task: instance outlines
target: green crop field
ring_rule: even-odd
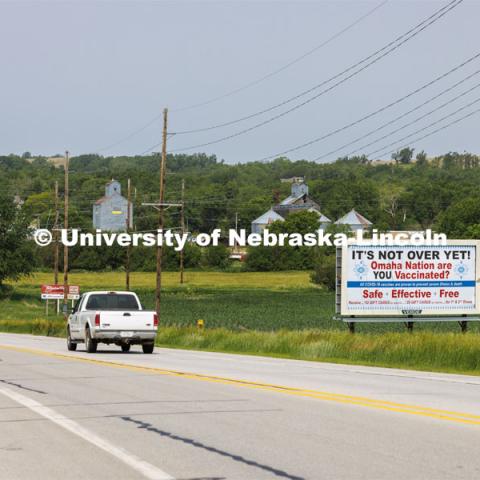
[[[331,319],[333,312],[333,295],[309,284],[309,276],[307,272],[260,273],[186,272],[186,284],[180,285],[178,273],[167,272],[163,277],[162,306],[162,325],[189,326],[195,325],[198,319],[203,319],[208,328],[223,327],[234,329],[276,330],[281,329],[300,329],[321,327],[333,328],[335,324]],[[37,319],[45,320],[45,302],[40,300],[40,284],[51,282],[51,274],[38,273],[13,285],[15,290],[11,296],[1,300],[0,321],[19,321]],[[124,288],[124,273],[75,273],[70,276],[70,283],[80,285],[81,291]],[[138,293],[145,308],[152,309],[154,305],[154,295],[155,275],[150,273],[134,273],[131,277],[131,289]]]
[[[186,284],[180,285],[178,272],[166,272],[163,277],[162,310],[162,324],[166,326],[194,326],[198,319],[203,319],[207,328],[225,328],[233,330],[259,330],[264,331],[317,329],[346,331],[345,325],[332,319],[334,312],[334,294],[311,284],[308,272],[237,272],[233,273],[215,272],[186,272]],[[0,300],[0,329],[2,323],[37,320],[47,320],[45,313],[45,302],[40,300],[40,284],[51,283],[52,277],[51,273],[37,273],[12,285],[14,289],[12,294]],[[81,291],[96,290],[124,289],[125,274],[120,272],[90,273],[81,272],[70,274],[70,283],[80,285]],[[131,289],[138,293],[145,308],[154,309],[154,299],[155,273],[136,273],[131,274]],[[358,332],[380,333],[385,332],[401,332],[405,330],[402,323],[386,324],[358,324]],[[446,331],[455,332],[460,329],[456,323],[439,323],[415,324],[415,330],[426,331]],[[479,331],[479,325],[472,323],[470,327],[471,331]],[[48,319],[54,319],[56,315],[50,315]]]

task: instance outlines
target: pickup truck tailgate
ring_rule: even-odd
[[[102,311],[100,314],[100,326],[101,330],[128,330],[132,331],[147,330],[155,330],[154,325],[154,313],[145,311],[130,311],[126,312],[122,311]]]

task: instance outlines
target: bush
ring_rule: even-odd
[[[257,247],[248,247],[247,254],[244,266],[245,270],[250,271],[272,271],[276,270],[273,255],[273,251],[272,247],[259,246]]]
[[[225,245],[221,244],[220,245],[207,247],[204,252],[203,262],[205,266],[222,269],[226,269],[230,264],[230,251]]]
[[[336,260],[335,255],[329,255],[322,252],[318,254],[315,264],[313,273],[311,275],[311,281],[316,284],[322,285],[329,290],[335,290],[336,282]]]

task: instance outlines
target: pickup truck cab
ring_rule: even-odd
[[[135,293],[126,291],[94,291],[84,293],[76,303],[68,319],[67,334],[67,348],[71,351],[76,350],[78,343],[85,343],[86,351],[90,353],[96,352],[98,343],[113,344],[120,346],[123,352],[128,352],[132,344],[142,344],[143,352],[150,354],[154,349],[154,342],[158,326],[158,317],[154,311],[147,311],[143,309],[138,297]]]

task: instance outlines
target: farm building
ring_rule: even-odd
[[[295,177],[285,180],[292,183],[291,190],[291,194],[286,198],[259,217],[252,222],[251,227],[252,233],[260,233],[268,225],[274,221],[283,221],[289,214],[303,210],[314,212],[319,216],[319,224],[322,229],[332,223],[330,219],[320,212],[320,207],[309,195],[308,186],[304,181],[303,177]]]
[[[314,210],[320,213],[320,207],[309,195],[308,185],[304,183],[303,179],[295,178],[291,186],[291,194],[277,205],[273,206],[273,210],[284,217],[291,213],[302,210]]]
[[[332,222],[328,217],[319,211],[313,208],[311,208],[307,210],[316,213],[319,217],[320,230],[325,230]]]
[[[355,211],[355,209],[353,209],[334,223],[337,225],[344,225],[349,227],[352,232],[357,232],[355,231],[361,230],[365,231],[370,229],[372,227],[372,223],[362,215]]]
[[[260,233],[270,224],[275,221],[284,221],[284,218],[272,209],[270,209],[252,222],[251,225],[251,229],[252,233]]]
[[[328,217],[321,212],[319,204],[309,196],[309,191],[308,186],[304,181],[303,177],[295,177],[286,180],[292,183],[290,195],[286,198],[256,219],[251,224],[251,229],[252,233],[260,233],[270,224],[275,221],[284,221],[289,214],[301,211],[306,211],[315,212],[319,218],[319,229],[324,230],[333,223]],[[353,209],[335,222],[335,225],[344,225],[349,227],[352,232],[360,230],[366,231],[372,227],[372,222]]]
[[[121,186],[119,182],[113,179],[105,186],[105,195],[94,203],[93,210],[93,227],[99,229],[111,231],[117,231],[126,230],[128,210],[128,202],[126,198],[121,195]],[[130,223],[129,227],[132,228],[133,224],[133,206],[131,203],[130,208],[131,208]]]

